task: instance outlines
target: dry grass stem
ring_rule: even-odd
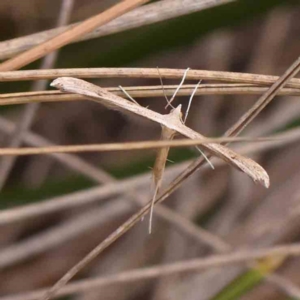
[[[194,228],[195,226],[188,221],[182,218],[181,217],[180,224],[181,228],[184,228],[184,232],[195,238],[201,242],[201,241],[206,243],[211,246],[218,251],[222,251],[226,250],[226,246],[224,250],[223,245],[224,244],[220,239],[220,241],[215,237],[208,232],[202,232],[201,228]],[[170,211],[167,211],[167,215],[171,221],[171,222],[178,219],[178,216]],[[295,139],[295,138],[299,137],[299,130],[295,129],[289,132],[290,137]],[[24,250],[21,245],[20,246],[22,249],[22,256],[27,255],[29,255],[28,251],[23,251]],[[161,209],[167,210],[163,207],[159,207],[157,210],[157,215]],[[39,248],[43,247],[43,243],[39,243]],[[82,198],[83,202],[85,202],[87,198]],[[282,147],[282,144],[277,145]],[[20,257],[19,254],[17,257],[21,258]],[[252,148],[251,150],[256,150]],[[2,218],[2,216],[0,219],[4,220]],[[49,242],[47,240],[48,244],[49,246]],[[272,142],[273,146],[275,145]],[[44,239],[48,240],[46,238],[46,237]],[[25,243],[26,249],[27,247]],[[258,150],[260,149],[255,149]],[[72,203],[71,201],[70,204]],[[14,251],[12,254],[13,255]]]
[[[156,175],[154,176],[155,186],[158,181],[161,181],[157,179],[163,174],[163,169],[158,172],[157,164],[161,165],[162,161],[166,159],[170,147],[179,147],[192,146],[212,143],[235,142],[247,142],[251,143],[256,142],[267,142],[280,141],[284,142],[285,138],[284,134],[273,137],[243,137],[205,138],[192,140],[188,139],[174,140],[163,138],[161,140],[155,141],[130,142],[99,144],[70,145],[62,146],[57,145],[42,147],[8,148],[0,148],[0,156],[12,156],[37,155],[59,153],[97,152],[120,151],[145,150],[148,149],[164,149],[163,154],[159,155],[156,161],[154,168]],[[162,138],[167,135],[164,132]],[[167,136],[172,136],[169,133]]]
[[[297,134],[297,130],[293,130],[291,133],[291,137],[297,138],[296,137],[298,136],[299,139],[299,134]],[[277,145],[275,146],[280,146],[281,145],[282,147],[282,143],[278,144],[278,143],[276,143]],[[82,199],[84,203],[86,201],[86,197],[84,197],[84,199]],[[73,199],[72,198],[70,203],[71,204]],[[258,150],[262,150],[260,149],[255,149]],[[2,219],[1,217],[0,219]]]
[[[91,32],[79,37],[71,42],[75,42],[95,38],[112,34],[126,30],[140,27],[146,25],[155,23],[185,15],[227,3],[233,2],[236,0],[203,0],[199,1],[189,0],[166,0],[155,3],[149,4],[131,11],[104,25],[97,28]],[[8,58],[44,42],[67,30],[81,23],[77,23],[63,28],[49,30],[11,40],[0,42],[0,47],[1,51],[0,56],[1,60]]]
[[[107,276],[94,279],[84,280],[70,284],[60,290],[55,296],[55,297],[68,295],[116,283],[125,283],[170,275],[175,273],[179,273],[197,271],[209,268],[216,268],[233,264],[244,263],[248,261],[276,256],[300,256],[300,244],[289,244],[262,249],[240,250],[225,254],[212,255],[208,257],[195,259],[173,263],[167,265],[157,266],[123,272],[116,275]],[[45,289],[14,296],[1,297],[0,300],[27,300],[40,299],[44,294],[46,290]]]
[[[19,147],[22,143],[23,137],[25,133],[31,126],[34,120],[39,108],[39,103],[28,103],[24,108],[22,113],[18,119],[19,119],[14,131],[10,137],[8,142],[6,143],[7,147]],[[75,0],[62,0],[61,6],[56,26],[59,27],[68,24],[73,6]],[[14,165],[15,161],[15,157],[7,157],[1,160],[0,169],[0,190],[2,189],[6,182],[9,176],[10,172]],[[56,62],[58,55],[59,51],[58,50],[49,54],[43,58],[40,68],[43,69],[48,69],[53,68]],[[35,91],[47,89],[48,81],[37,81],[32,84],[32,90]]]
[[[49,155],[53,157],[53,158],[60,162],[74,171],[87,177],[96,182],[100,183],[104,182],[109,179],[107,173],[103,171],[99,168],[87,163],[78,157],[74,155],[70,154],[56,154],[54,153]],[[36,134],[30,132],[26,132],[23,139],[25,143],[37,147],[42,147],[55,146],[50,141]],[[0,131],[8,134],[12,133],[15,128],[15,126],[12,122],[0,117]]]
[[[65,196],[57,197],[37,203],[19,207],[4,210],[0,211],[0,224],[6,224],[43,214],[59,211],[63,209],[71,208],[93,203],[97,201],[101,201],[104,197],[110,197],[120,193],[124,193],[126,190],[148,184],[149,178],[149,174],[146,174],[108,184],[97,188],[93,188],[80,192],[75,192]],[[238,150],[241,153],[257,153],[285,146],[291,143],[297,142],[300,138],[300,129],[293,129],[286,132],[284,141],[280,140],[275,140],[267,144],[245,145],[239,147]],[[172,174],[180,172],[190,164],[190,161],[178,164],[177,164],[166,169],[166,173],[172,173]],[[219,161],[214,164],[218,166],[224,165],[224,161]],[[32,139],[32,134],[27,134],[27,138]]]
[[[44,201],[31,204],[24,206],[17,207],[0,211],[0,224],[7,224],[44,214],[51,213],[73,207],[75,208],[101,201],[109,196],[115,196],[125,192],[134,187],[139,187],[147,185],[149,182],[149,174],[145,174],[145,175],[133,177],[125,180],[112,182],[99,187],[95,187],[83,190],[84,191],[75,192],[65,195],[59,196],[44,200]]]
[[[237,135],[272,101],[281,88],[287,85],[295,75],[299,72],[300,68],[300,58],[299,56],[280,78],[260,97],[257,101],[238,121],[235,125],[226,132],[227,136]]]
[[[79,24],[67,29],[58,35],[50,39],[19,55],[0,64],[0,71],[9,71],[21,68],[53,51],[58,49],[68,44],[78,38],[92,31],[98,27],[103,25],[131,10],[138,6],[148,2],[148,0],[124,0],[114,6],[99,14],[86,20]]]
[[[23,81],[45,79],[54,79],[58,77],[92,78],[160,78],[160,76],[164,79],[181,79],[186,70],[184,69],[178,69],[160,68],[158,73],[156,68],[74,68],[70,69],[33,70],[10,71],[4,72],[0,72],[0,82],[11,81]],[[270,85],[277,81],[279,77],[277,76],[232,72],[219,71],[201,70],[196,70],[190,69],[186,75],[186,80],[209,80],[227,82],[252,84],[265,85]],[[300,88],[300,79],[292,78],[286,85],[286,87],[296,88]]]
[[[49,251],[58,246],[64,244],[78,236],[82,236],[94,228],[104,226],[108,221],[117,216],[120,216],[127,212],[129,214],[132,210],[132,205],[122,199],[118,199],[105,204],[98,208],[93,209],[76,216],[66,219],[62,223],[52,227],[31,237],[2,248],[0,252],[0,268],[2,269],[10,267],[28,260],[33,257]]]
[[[156,212],[157,216],[158,216],[169,222],[175,228],[187,235],[200,242],[206,244],[215,249],[222,249],[222,243],[214,236],[179,215],[166,207],[158,206]],[[109,174],[73,155],[67,154],[52,154],[54,158],[71,169],[89,178],[98,183],[107,183],[115,181]],[[48,146],[52,144],[45,139],[33,133],[26,133],[24,137],[24,141],[35,146]],[[8,121],[0,117],[0,129],[7,132],[12,132],[14,125]],[[39,250],[44,249],[42,244],[50,245],[52,242],[42,235],[39,241]],[[144,202],[140,201],[140,195],[130,194],[129,200],[133,200],[142,206]],[[25,243],[25,249],[20,245],[20,250],[22,253],[22,257],[28,255],[32,248],[27,248]],[[18,218],[18,214],[13,214],[10,215]],[[33,212],[37,213],[37,210],[33,208]],[[13,219],[6,219],[9,223]],[[32,251],[36,254],[36,248]],[[47,212],[47,204],[45,207]],[[42,213],[43,209],[39,211]],[[30,215],[26,214],[28,218]],[[12,260],[16,262],[16,259]]]
[[[90,211],[78,217],[74,217],[44,232],[39,233],[34,236],[2,249],[0,253],[0,268],[9,267],[27,260],[32,257],[48,251],[54,247],[56,247],[77,236],[85,233],[99,225],[99,223],[104,223],[111,218],[116,217],[132,210],[132,205],[121,198],[119,198],[106,204],[99,209]],[[177,230],[201,245],[206,245],[218,252],[222,252],[229,248],[226,245],[221,239],[191,222],[190,221],[167,208],[159,205],[156,209],[156,214],[164,220],[168,222]]]
[[[56,228],[52,229],[45,233],[42,233],[32,239],[26,240],[16,245],[1,251],[0,256],[0,265],[3,267],[16,263],[40,253],[53,247],[71,237],[89,229],[92,226],[96,226],[99,222],[99,216],[97,211],[97,219],[88,217],[89,222],[87,223],[82,221],[77,224],[77,220],[71,221],[70,225],[66,224],[60,225]],[[218,249],[222,247],[222,243],[214,236],[173,212],[167,208],[162,207],[158,207],[156,213],[159,216],[166,220],[176,228],[201,243],[203,242],[212,247]],[[78,158],[68,155],[64,155],[61,160],[61,162],[86,175],[97,182],[109,181],[113,180],[110,176],[105,174],[98,168],[90,172],[91,166]],[[40,146],[45,144],[44,139],[32,134],[28,134],[30,142],[36,143]],[[11,126],[7,126],[9,122],[2,119],[0,119],[1,129],[6,128],[12,129]],[[124,209],[118,203],[118,211]],[[87,168],[88,172],[84,173]],[[61,155],[56,158],[61,158]],[[131,197],[130,199],[135,199]]]
[[[70,94],[63,94],[58,91],[43,91],[39,92],[22,92],[16,93],[0,94],[0,106],[32,103],[39,102],[54,102],[77,101],[81,101],[86,100],[86,97],[80,95]],[[242,84],[202,84],[195,93],[195,95],[255,95],[264,93],[269,88]],[[150,97],[159,97],[164,96],[163,92],[160,86],[141,86],[139,87],[125,87],[126,91],[131,94],[131,96],[135,98]],[[300,96],[300,89],[292,88],[284,88],[279,91],[278,95]],[[194,89],[194,85],[184,85],[177,94],[177,96],[190,96]],[[164,86],[166,96],[171,96],[174,92],[176,87],[172,85],[170,86]],[[122,97],[122,93],[119,88],[110,87],[112,88],[104,88],[108,91]]]

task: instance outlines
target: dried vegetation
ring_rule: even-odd
[[[229,0],[162,0],[148,4],[146,0],[98,1],[35,1],[2,0],[0,4],[1,25],[0,60],[0,110],[0,195],[1,201],[0,300],[48,299],[70,294],[75,299],[237,299],[275,299],[300,298],[299,189],[299,147],[300,81],[297,77],[300,67],[299,19],[300,5],[291,1],[267,1],[263,4]],[[150,227],[152,234],[148,234],[148,215],[152,208]],[[189,148],[198,144],[203,155]],[[194,101],[188,109],[189,98],[194,91]],[[167,155],[176,162],[172,165],[166,161]],[[52,79],[52,86],[61,90],[48,90]],[[179,135],[192,139],[179,141]],[[187,109],[189,113],[187,120],[182,115]],[[249,177],[262,184],[257,186]],[[214,169],[207,164],[211,159]]]

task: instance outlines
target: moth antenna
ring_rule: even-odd
[[[163,92],[165,98],[167,103],[167,105],[170,105],[174,110],[175,108],[171,103],[168,98],[166,94],[163,82],[161,74],[158,67],[157,68],[157,72],[158,70],[159,77]]]
[[[185,117],[183,123],[185,124],[187,119],[190,108],[192,101],[193,98],[202,80],[200,80],[195,87],[191,95],[189,100],[187,109],[185,115]],[[215,169],[213,164],[212,163],[202,150],[197,146],[194,147],[200,152],[200,153],[204,158],[213,170],[214,169]]]
[[[192,101],[193,98],[202,80],[200,80],[195,87],[190,97],[187,109],[185,115],[185,117],[183,123],[185,124],[187,119],[190,108]],[[202,150],[197,146],[194,147],[200,152],[200,153],[204,158],[213,170],[214,169],[215,169],[213,164],[212,163]]]
[[[187,109],[185,115],[185,117],[183,123],[185,124],[187,119],[191,104],[194,96],[202,80],[200,80],[195,87],[191,95],[189,100]]]
[[[120,85],[119,87],[121,90],[131,101],[140,106],[140,104],[130,96],[128,92]]]
[[[171,163],[175,163],[175,162],[169,159],[166,160]]]
[[[171,105],[172,102],[176,96],[179,90],[182,86],[184,82],[188,72],[190,69],[191,68],[187,68],[186,71],[185,71],[181,81],[174,93],[172,97],[169,102],[165,108],[166,108],[170,105]]]

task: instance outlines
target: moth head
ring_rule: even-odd
[[[60,78],[56,79],[50,83],[50,86],[54,87],[58,89],[62,89],[63,88],[61,83],[59,79]]]
[[[78,86],[78,82],[76,81],[80,81],[79,79],[68,77],[60,77],[51,82],[50,86],[54,87],[62,91],[63,92],[76,92],[76,87]]]
[[[93,88],[91,88],[91,84],[80,79],[71,77],[60,77],[56,79],[49,85],[58,89],[62,92],[73,93],[82,95],[90,97],[98,97],[99,95],[95,92]]]

